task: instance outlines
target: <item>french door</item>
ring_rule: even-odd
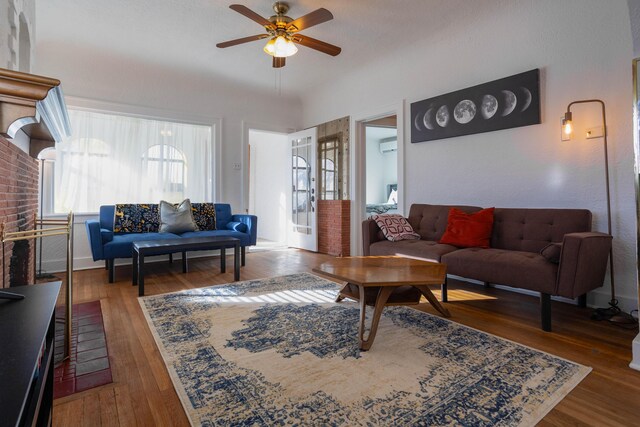
[[[288,197],[289,206],[288,213],[288,246],[317,252],[318,248],[317,235],[317,192],[316,188],[317,180],[316,168],[317,164],[317,132],[315,127],[288,135],[291,149],[290,162],[290,193]]]

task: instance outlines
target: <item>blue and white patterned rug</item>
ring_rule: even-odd
[[[385,307],[373,348],[367,352],[360,352],[357,339],[358,305],[350,301],[333,302],[339,288],[336,284],[310,274],[297,274],[139,298],[141,305],[192,425],[215,426],[299,425],[371,426],[458,425],[478,426],[493,425],[533,425],[545,415],[590,372],[589,368],[408,307]]]

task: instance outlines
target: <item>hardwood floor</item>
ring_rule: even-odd
[[[626,330],[608,323],[589,320],[590,310],[553,301],[553,333],[540,331],[538,298],[454,281],[449,287],[449,308],[452,320],[591,367],[593,371],[539,423],[544,426],[588,425],[601,426],[638,425],[640,414],[640,372],[628,368],[631,357],[631,343],[638,330]],[[137,300],[137,288],[131,286],[131,267],[118,267],[116,271],[116,284],[107,284],[107,272],[103,269],[80,271],[75,274],[75,302],[101,300],[114,383],[56,400],[54,407],[54,426],[189,426],[188,422]],[[234,273],[218,274],[218,259],[192,259],[190,263],[190,272],[182,275],[180,262],[150,264],[145,286],[146,295],[150,295],[231,282]],[[270,252],[248,253],[246,266],[241,270],[241,280],[246,280],[309,271],[330,257],[301,251],[276,251]],[[427,303],[417,306],[422,310],[437,314]]]

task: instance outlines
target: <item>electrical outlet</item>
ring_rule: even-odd
[[[233,169],[236,170],[240,170],[241,168],[241,164],[239,163],[233,163]]]

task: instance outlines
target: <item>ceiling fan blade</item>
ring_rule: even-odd
[[[341,48],[337,46],[306,36],[297,34],[291,37],[293,41],[302,45],[319,51],[332,56],[336,56],[341,53]]]
[[[267,34],[259,34],[261,35],[256,35],[228,41],[216,44],[217,48],[224,48],[233,46],[253,41],[263,39],[269,37],[269,35]]]
[[[272,29],[276,29],[275,25],[265,18],[259,15],[255,12],[243,5],[235,4],[228,6],[233,10],[256,22],[264,27]]]
[[[302,31],[303,30],[330,20],[334,18],[331,12],[324,8],[320,8],[308,14],[298,18],[288,24],[287,31],[292,32]]]
[[[284,57],[273,57],[273,60],[272,65],[273,63],[273,68],[281,68],[285,66],[285,62],[286,58]]]

